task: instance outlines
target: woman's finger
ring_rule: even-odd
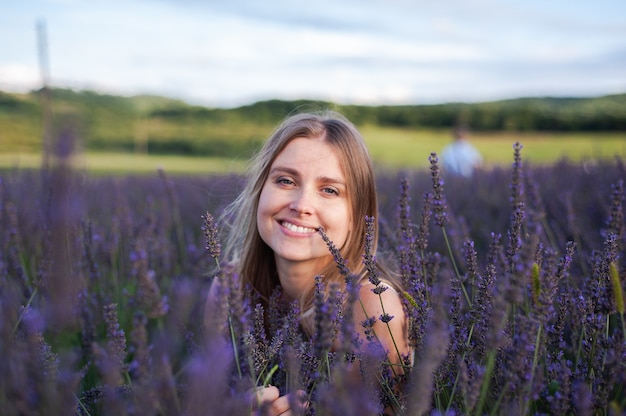
[[[288,410],[283,413],[279,413],[280,416],[303,415],[305,410],[309,404],[306,400],[306,392],[302,390],[298,390],[298,391],[291,393],[280,398],[281,402],[277,403],[280,407],[279,406],[278,410],[284,408],[284,403],[282,400],[284,398],[288,406]]]
[[[271,386],[263,387],[265,386],[261,386],[255,388],[248,393],[249,400],[251,401],[252,407],[253,409],[257,409],[268,406],[272,402],[279,398],[280,393],[277,387]]]
[[[251,391],[253,398],[253,415],[276,416],[285,416],[300,415],[308,405],[306,401],[306,392],[300,390],[280,397],[279,389],[273,386],[267,387],[259,387]]]

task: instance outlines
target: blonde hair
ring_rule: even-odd
[[[225,211],[225,217],[231,219],[226,245],[225,258],[234,265],[243,282],[250,284],[266,304],[274,288],[279,284],[273,252],[260,237],[257,227],[256,216],[260,195],[274,161],[280,152],[295,138],[313,138],[322,137],[337,150],[338,158],[346,179],[352,222],[348,238],[340,251],[352,273],[364,275],[362,260],[364,252],[366,231],[365,216],[378,216],[378,207],[374,173],[371,158],[361,134],[352,123],[336,112],[326,111],[318,113],[305,113],[293,115],[285,119],[274,131],[251,161],[243,191]],[[336,282],[343,285],[344,280],[333,261],[317,274],[323,275],[325,283]],[[314,292],[303,293],[300,299],[300,309],[306,311],[312,307]],[[376,221],[373,238],[375,252],[378,235],[378,226]],[[310,325],[303,321],[302,325],[307,332],[311,332]]]

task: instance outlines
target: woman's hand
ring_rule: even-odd
[[[251,416],[284,416],[299,415],[303,414],[308,404],[304,400],[306,396],[305,392],[301,390],[282,396],[281,397],[278,388],[271,386],[266,387],[259,387],[252,391],[252,412]],[[292,404],[297,407],[292,409]]]

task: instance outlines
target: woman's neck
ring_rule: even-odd
[[[277,270],[283,294],[290,300],[301,299],[303,295],[313,289],[316,275],[320,273],[325,265],[320,265],[317,261],[315,265],[308,262],[287,262],[283,261],[277,263]]]

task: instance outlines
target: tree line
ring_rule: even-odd
[[[626,94],[621,94],[592,98],[522,98],[490,102],[472,103],[453,103],[426,105],[386,105],[380,106],[342,105],[324,101],[302,100],[291,101],[275,100],[261,101],[253,104],[232,109],[221,109],[189,106],[164,108],[151,112],[151,116],[164,117],[201,117],[221,119],[230,118],[241,120],[252,120],[265,124],[274,124],[287,114],[302,109],[316,109],[331,108],[339,111],[358,125],[369,124],[394,127],[421,128],[448,128],[459,124],[470,125],[474,130],[487,131],[617,131],[626,130]]]
[[[179,119],[213,121],[222,123],[247,121],[259,124],[274,124],[288,114],[303,109],[320,109],[329,108],[338,110],[358,125],[369,124],[385,126],[419,128],[447,128],[460,124],[469,125],[473,130],[488,131],[617,131],[626,130],[626,94],[620,94],[587,98],[558,98],[552,97],[520,98],[488,102],[468,103],[451,103],[420,105],[383,105],[379,106],[345,105],[325,101],[305,100],[288,101],[273,99],[234,108],[218,108],[190,105],[182,101],[161,97],[140,96],[124,97],[101,94],[91,91],[77,91],[55,88],[52,95],[58,103],[69,103],[75,108],[81,108],[93,117],[104,116],[109,117],[114,114],[168,119],[173,121]],[[24,112],[36,115],[40,91],[33,91],[24,98],[16,94],[0,92],[0,112]]]

